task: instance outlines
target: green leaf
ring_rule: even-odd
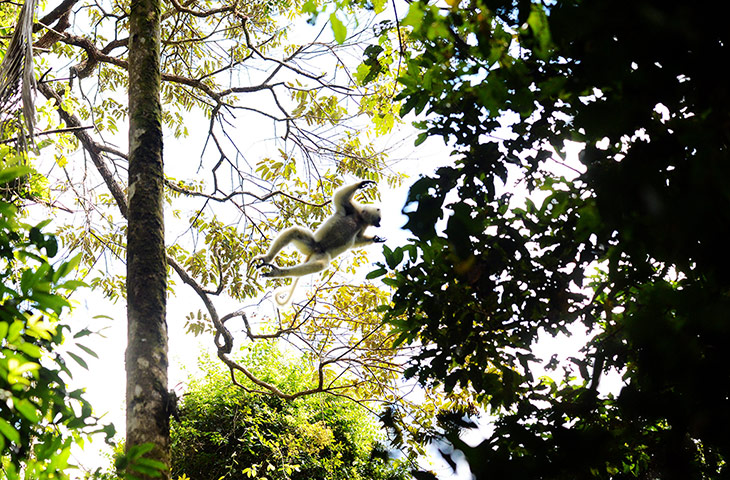
[[[38,359],[42,356],[42,350],[39,346],[28,342],[24,342],[17,345],[18,349],[30,357]]]
[[[73,291],[81,287],[88,287],[88,284],[82,281],[78,280],[69,280],[58,285],[57,288],[62,289],[69,291]]]
[[[552,43],[548,19],[546,14],[542,7],[536,4],[532,4],[532,8],[529,16],[527,20],[528,25],[532,31],[537,43],[533,51],[540,59],[547,59],[550,55],[552,48]]]
[[[37,302],[40,308],[45,308],[50,309],[56,312],[60,312],[63,307],[70,307],[70,303],[63,297],[59,295],[43,293],[39,292],[34,292],[29,298]]]
[[[30,270],[25,270],[22,275],[20,285],[22,290],[25,295],[32,289],[33,289],[38,282],[45,277],[45,276],[50,270],[50,264],[45,263],[40,265],[36,271]]]
[[[346,39],[347,35],[347,29],[343,22],[337,18],[336,14],[332,13],[330,16],[330,22],[334,37],[338,44],[343,44]]]
[[[138,459],[134,465],[141,465],[153,468],[160,470],[165,470],[166,466],[163,462],[156,460],[148,458],[142,458]]]
[[[17,166],[2,168],[0,171],[0,184],[4,184],[9,182],[15,179],[31,173],[32,169],[26,166],[19,165]]]
[[[385,9],[386,4],[386,0],[373,0],[372,2],[373,8],[376,14],[382,13]]]
[[[395,250],[391,251],[384,249],[383,251],[386,262],[388,266],[393,271],[397,265],[400,264],[403,259],[403,250],[400,248],[396,248]]]
[[[380,277],[386,274],[387,270],[384,268],[379,268],[375,270],[370,272],[366,275],[366,279],[372,279]]]
[[[80,253],[72,258],[67,262],[65,262],[59,266],[54,277],[54,281],[64,277],[77,268],[81,260],[82,256]]]
[[[51,218],[43,220],[36,225],[33,227],[39,231],[40,231],[52,222],[52,219]]]
[[[0,417],[0,431],[7,439],[16,444],[20,444],[20,435],[17,430],[4,419]]]
[[[373,65],[369,65],[362,62],[357,68],[354,74],[355,79],[357,80],[359,84],[364,85],[368,83],[365,79],[369,79],[372,75],[370,74],[373,69]]]
[[[14,343],[18,338],[21,332],[25,325],[25,323],[19,320],[15,320],[10,326],[8,332],[7,339],[10,343]]]
[[[91,349],[79,343],[76,343],[76,346],[85,352],[89,355],[95,358],[99,358],[97,354]]]
[[[39,422],[41,418],[37,408],[33,403],[26,399],[15,399],[13,403],[14,407],[28,420],[35,423]]]
[[[155,448],[155,444],[151,442],[148,442],[143,444],[137,445],[130,447],[129,452],[128,450],[127,457],[131,460],[135,460],[140,458],[151,451]]]
[[[317,2],[313,0],[307,0],[307,1],[303,3],[301,9],[302,13],[308,14],[316,18],[316,17],[319,12],[317,6]]]
[[[87,363],[79,356],[71,352],[67,352],[69,356],[81,366],[85,369],[88,370],[89,368]]]
[[[156,468],[143,465],[135,464],[128,465],[128,470],[132,470],[147,476],[156,478],[162,475],[161,471]]]
[[[409,26],[414,27],[414,30],[418,30],[421,26],[423,22],[425,16],[424,5],[419,2],[415,2],[410,5],[408,12],[401,22],[401,26]]]
[[[373,44],[366,47],[363,53],[365,57],[371,58],[375,58],[381,53],[385,50],[382,46]]]
[[[73,338],[79,338],[93,334],[94,332],[87,328],[85,328],[73,335]],[[98,317],[93,317],[96,318]]]

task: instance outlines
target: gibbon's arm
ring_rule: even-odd
[[[352,199],[357,190],[362,188],[370,184],[375,184],[376,182],[369,180],[363,180],[347,186],[342,187],[335,192],[332,200],[335,207],[335,214],[348,215],[354,212],[353,200]]]

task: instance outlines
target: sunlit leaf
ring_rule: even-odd
[[[339,19],[335,13],[332,13],[329,18],[334,37],[338,44],[342,44],[345,42],[347,35],[347,29],[343,22]]]
[[[0,418],[0,433],[6,438],[12,442],[18,444],[20,443],[20,436],[16,429],[11,426],[4,418]]]

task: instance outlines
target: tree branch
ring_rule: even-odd
[[[34,133],[34,137],[38,136],[51,135],[59,133],[64,133],[73,132],[77,130],[84,130],[94,128],[94,126],[81,126],[79,127],[72,127],[49,130],[37,133]],[[11,143],[19,139],[16,137],[0,140],[0,144],[4,144]]]
[[[34,47],[39,48],[48,48],[62,38],[64,31],[70,27],[70,12],[72,7],[79,0],[65,0],[55,9],[38,21],[34,27],[34,32],[44,27],[47,31],[35,42]],[[47,27],[52,23],[57,21],[53,28]]]
[[[72,72],[80,78],[85,78],[91,75],[94,69],[100,62],[112,64],[125,70],[129,69],[127,61],[110,55],[106,53],[120,46],[126,45],[127,39],[113,41],[101,50],[95,46],[90,39],[54,30],[49,26],[41,24],[59,40],[67,44],[82,48],[87,56],[85,60],[71,68]],[[221,102],[224,97],[238,93],[247,93],[270,90],[275,86],[284,84],[276,84],[272,85],[268,83],[269,79],[260,84],[251,86],[231,88],[217,92],[202,80],[162,72],[161,80],[191,87],[203,92],[217,103]],[[273,61],[277,60],[264,57],[265,60]],[[304,75],[311,76],[305,72],[300,72]]]

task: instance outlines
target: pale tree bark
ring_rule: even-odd
[[[126,355],[127,385],[126,393],[127,409],[126,440],[127,450],[139,444],[153,443],[156,447],[146,456],[169,466],[169,407],[167,390],[168,342],[165,316],[166,298],[166,262],[164,240],[163,202],[162,115],[160,99],[160,31],[159,27],[161,7],[159,0],[133,0],[130,7],[129,74],[129,153],[127,263],[128,324],[128,343]]]

